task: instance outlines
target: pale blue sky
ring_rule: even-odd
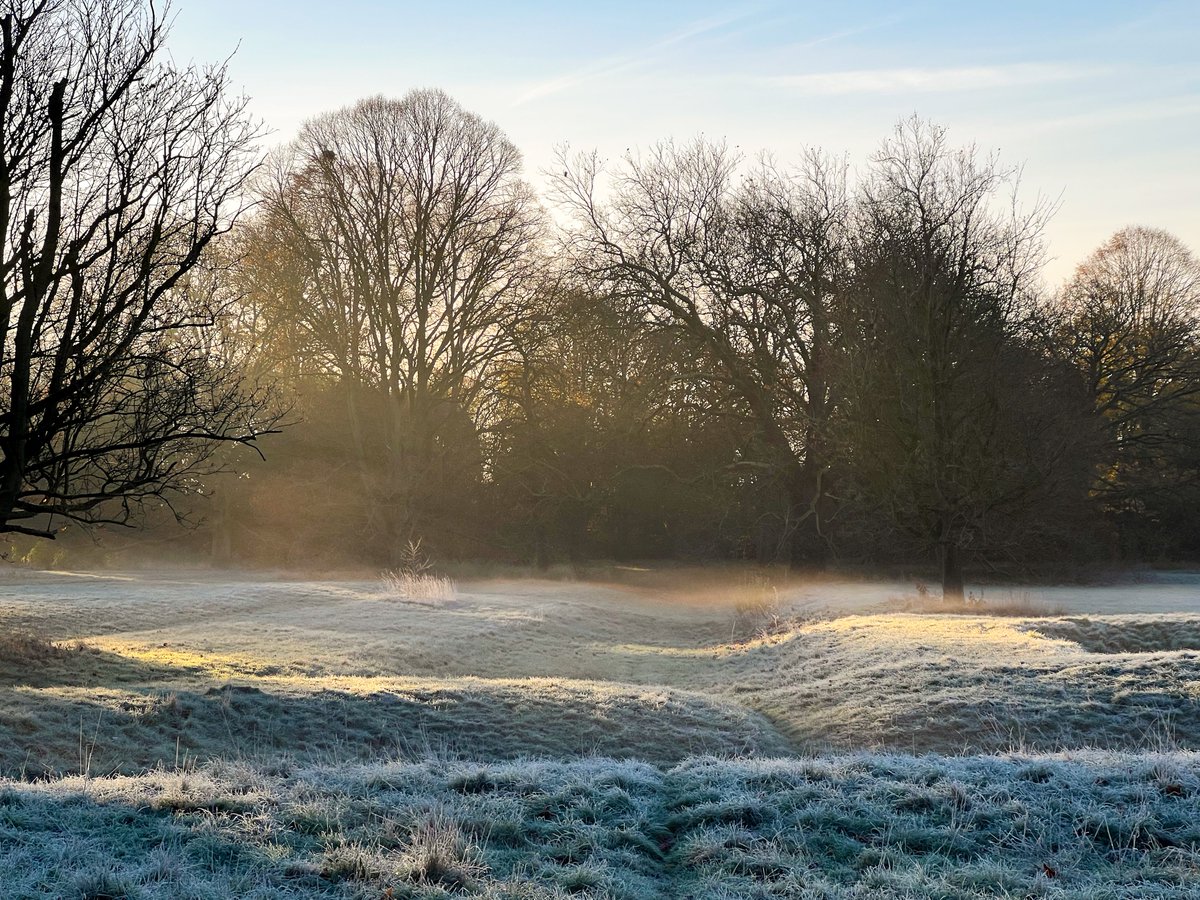
[[[721,136],[750,155],[767,148],[784,162],[806,144],[846,152],[860,165],[898,119],[915,112],[949,127],[954,141],[999,149],[1004,161],[1024,165],[1026,193],[1062,194],[1062,207],[1049,230],[1052,281],[1064,277],[1092,249],[1124,224],[1152,224],[1174,232],[1200,253],[1200,0],[1128,2],[832,2],[617,2],[588,5],[542,2],[415,3],[398,0],[176,0],[177,20],[171,46],[179,61],[214,61],[237,49],[231,72],[279,143],[290,138],[306,118],[373,94],[400,95],[413,87],[440,86],[469,108],[498,123],[525,153],[527,174],[536,184],[560,142],[613,155],[664,137]]]

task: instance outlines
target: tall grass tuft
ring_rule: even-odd
[[[731,639],[751,637],[777,630],[785,618],[777,587],[769,578],[763,575],[749,575],[732,592],[734,612],[731,630]]]
[[[430,574],[418,574],[402,570],[390,570],[382,573],[381,580],[384,594],[390,599],[402,600],[432,606],[440,606],[457,600],[457,588],[455,582],[447,577]]]
[[[457,588],[455,582],[448,577],[436,574],[430,561],[422,548],[420,539],[408,541],[401,553],[401,563],[396,569],[383,571],[380,577],[384,594],[389,598],[433,606],[440,606],[457,600]]]

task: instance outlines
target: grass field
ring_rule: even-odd
[[[0,874],[6,897],[715,897],[1189,897],[1200,880],[1200,595],[1187,581],[1113,589],[1054,589],[1043,596],[991,590],[982,606],[948,612],[911,595],[911,586],[846,582],[766,584],[738,573],[626,574],[610,582],[464,581],[443,603],[407,602],[374,581],[324,582],[145,574],[117,576],[9,572],[0,582]]]

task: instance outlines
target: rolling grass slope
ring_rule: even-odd
[[[0,593],[0,628],[31,626],[60,640],[55,646],[9,638],[0,650],[0,774],[79,773],[86,754],[92,773],[132,772],[181,759],[293,757],[305,761],[357,760],[421,746],[486,759],[597,754],[667,764],[702,753],[771,755],[856,749],[956,753],[1095,747],[1200,749],[1200,614],[1168,614],[1023,618],[935,614],[812,615],[755,638],[738,620],[736,585],[723,605],[712,587],[698,600],[584,584],[500,583],[465,587],[456,602],[440,607],[390,602],[372,585],[327,583],[153,584],[91,581],[33,583],[29,599]],[[182,587],[184,595],[172,606],[168,592]]]
[[[1168,637],[1200,628],[1200,616],[1136,616],[1063,619],[1026,619],[967,616],[878,615],[845,617],[809,625],[728,651],[729,659],[721,681],[725,693],[764,713],[799,749],[822,750],[870,747],[914,752],[989,753],[1017,747],[1044,750],[1086,747],[1120,749],[1176,747],[1200,749],[1200,651],[1166,649]],[[1092,652],[1071,639],[1098,632],[1107,635],[1129,629],[1129,642],[1145,652]],[[1149,641],[1146,635],[1159,635],[1164,644]]]
[[[5,897],[429,897],[760,898],[1191,897],[1200,876],[1200,613],[978,615],[896,612],[896,604],[856,603],[845,584],[833,609],[813,605],[812,588],[765,603],[752,587],[731,582],[651,589],[571,583],[497,582],[464,585],[442,606],[397,602],[373,583],[31,576],[0,581],[0,780],[0,882]]]

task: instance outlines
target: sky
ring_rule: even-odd
[[[537,186],[562,144],[611,158],[666,138],[721,138],[750,158],[766,150],[784,165],[808,146],[846,154],[859,170],[899,120],[915,113],[948,128],[951,142],[998,152],[1002,162],[1023,167],[1021,195],[1030,203],[1041,194],[1061,204],[1046,233],[1051,256],[1046,278],[1056,284],[1113,232],[1131,223],[1165,228],[1200,253],[1200,0],[988,2],[689,1],[593,3],[461,0],[451,3],[365,0],[174,0],[175,22],[169,45],[176,62],[212,63],[230,57],[231,83],[250,97],[250,108],[269,130],[266,146],[288,142],[306,119],[374,95],[401,96],[413,88],[438,87],[503,129],[524,154],[526,176]]]

